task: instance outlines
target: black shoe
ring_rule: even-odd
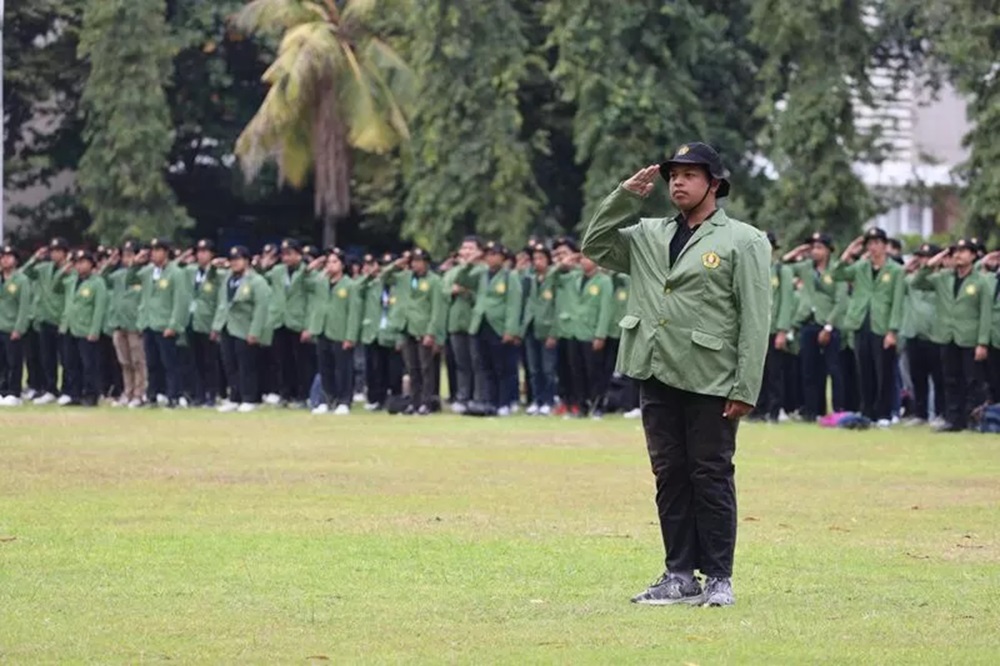
[[[413,404],[408,404],[405,408],[401,413],[404,415],[414,415],[417,411]]]
[[[164,406],[168,409],[177,409],[178,407],[178,401],[176,400],[168,400],[167,404]]]
[[[954,433],[963,432],[964,428],[958,425],[951,423],[946,423],[934,429],[934,432],[939,433]]]
[[[425,405],[421,405],[416,412],[416,414],[422,416],[426,416],[431,414],[431,410]]]
[[[695,579],[687,579],[673,574],[665,573],[645,590],[631,599],[632,603],[647,605],[701,605],[704,601],[704,594],[700,583]]]
[[[76,404],[80,406],[87,407],[98,407],[98,400],[95,398],[84,398],[79,401],[75,401],[70,404]]]

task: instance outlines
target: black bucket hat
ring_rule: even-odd
[[[669,181],[669,168],[673,165],[697,165],[706,167],[712,178],[721,182],[715,196],[720,198],[728,196],[730,189],[730,171],[725,168],[717,151],[706,143],[700,142],[691,142],[681,145],[670,159],[660,164],[660,173],[664,180]]]

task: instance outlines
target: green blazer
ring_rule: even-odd
[[[870,260],[861,260],[851,263],[838,262],[832,272],[834,280],[841,282],[852,282],[853,288],[842,327],[849,331],[859,331],[866,316],[870,314],[870,325],[872,332],[878,335],[884,335],[890,331],[899,332],[902,322],[905,282],[905,270],[894,261],[888,260],[874,276]]]
[[[917,275],[913,274],[907,276],[905,282],[903,315],[900,333],[904,338],[913,339],[931,340],[932,330],[935,317],[935,306],[936,296],[933,292],[917,289],[912,286],[913,281]]]
[[[34,318],[36,322],[50,324],[56,326],[60,325],[65,307],[65,294],[63,282],[64,277],[52,261],[38,261],[33,257],[22,266],[21,272],[32,281],[33,285],[32,291],[36,299],[35,303]]]
[[[1000,280],[996,274],[990,273],[983,273],[983,279],[985,284],[991,295],[991,333],[990,338],[992,347],[996,349],[1000,349],[1000,297]]]
[[[190,318],[189,322],[193,332],[207,334],[212,331],[213,322],[218,309],[220,292],[223,288],[220,278],[220,273],[216,267],[209,265],[200,284],[196,281],[199,268],[197,264],[191,264],[184,268],[191,291]]]
[[[332,282],[325,273],[319,272],[311,277],[318,295],[310,322],[309,331],[315,337],[323,336],[329,340],[337,342],[348,341],[356,344],[359,338],[362,313],[362,292],[358,285],[346,275]]]
[[[617,368],[620,373],[640,380],[653,377],[667,385],[686,391],[755,404],[761,387],[768,340],[771,291],[769,280],[771,249],[766,236],[752,226],[729,218],[721,209],[703,223],[688,242],[672,266],[669,261],[669,245],[678,227],[678,219],[638,217],[644,200],[619,186],[602,202],[584,235],[582,251],[606,269],[630,274],[631,284],[626,313],[620,323],[622,333]]]
[[[798,304],[798,300],[795,296],[794,273],[788,266],[779,262],[774,262],[771,267],[770,283],[771,287],[771,300],[770,333],[772,334],[782,331],[790,331],[793,316]]]
[[[135,266],[128,269],[127,282],[132,282],[136,275],[143,285],[139,308],[138,323],[140,330],[148,329],[159,332],[170,329],[180,334],[185,330],[189,315],[191,292],[186,273],[176,263],[170,262],[165,265],[157,279],[153,279],[155,268],[151,263],[141,267]]]
[[[615,292],[613,301],[612,324],[610,328],[609,337],[615,339],[619,339],[621,334],[621,327],[617,325],[627,313],[627,304],[630,285],[630,279],[627,274],[619,273],[615,273],[612,277]]]
[[[614,288],[610,276],[602,272],[598,272],[589,278],[583,277],[578,313],[575,323],[574,336],[576,340],[588,342],[597,339],[605,339],[611,336],[611,328],[618,325],[612,318]]]
[[[62,294],[63,304],[62,315],[60,316],[59,331],[62,334],[69,333],[69,310],[71,302],[74,297],[74,291],[77,285],[78,277],[75,268],[69,268],[65,271],[59,273],[60,278],[58,281],[59,286],[57,292]],[[103,327],[103,319],[99,324]]]
[[[99,273],[93,273],[85,280],[79,281],[72,290],[68,304],[66,320],[69,334],[75,337],[83,338],[101,335],[109,302],[109,297],[105,279]]]
[[[14,332],[23,335],[27,330],[30,324],[30,315],[32,300],[31,280],[20,271],[15,270],[6,281],[0,272],[0,331],[8,334]]]
[[[555,284],[555,293],[557,316],[554,328],[554,337],[562,339],[574,339],[578,319],[580,315],[581,286],[583,278],[583,272],[579,267],[567,270],[556,269]]]
[[[491,275],[484,265],[475,270],[479,277],[479,282],[469,330],[470,334],[478,334],[484,321],[499,335],[521,336],[522,285],[520,275],[503,267]]]
[[[252,336],[260,340],[264,338],[269,308],[270,290],[265,279],[255,271],[248,269],[230,300],[228,285],[232,271],[226,271],[221,274],[220,287],[222,291],[212,327],[213,332],[227,331],[231,336],[244,340]]]
[[[526,337],[529,328],[531,328],[535,339],[544,340],[554,335],[556,316],[556,308],[555,285],[557,276],[555,270],[551,269],[540,279],[538,275],[533,273],[530,279],[526,305],[523,319],[521,337]]]
[[[839,329],[848,304],[848,284],[834,281],[831,264],[822,272],[817,271],[812,260],[805,260],[791,265],[792,274],[802,281],[802,288],[799,292],[799,301],[798,306],[791,319],[791,328],[799,328],[812,320],[820,326],[828,325]]]
[[[285,327],[296,332],[300,332],[308,327],[307,307],[311,286],[311,278],[304,263],[300,264],[298,268],[290,272],[287,266],[280,263],[269,270],[266,276],[271,287],[274,307],[276,314],[277,327]]]
[[[385,272],[384,277],[385,282],[393,286],[399,300],[401,330],[403,334],[418,338],[428,335],[433,335],[438,344],[444,344],[446,333],[446,319],[448,311],[445,299],[445,289],[440,276],[428,271],[424,276],[418,277],[411,271],[398,269],[391,265]]]
[[[935,310],[930,340],[938,344],[953,344],[967,348],[990,344],[994,292],[989,281],[978,271],[974,270],[964,279],[956,295],[955,288],[957,277],[955,270],[933,271],[925,267],[916,272],[911,286],[916,289],[935,292]]]
[[[458,333],[468,333],[471,322],[477,285],[468,285],[458,282],[458,278],[464,267],[460,265],[456,265],[447,271],[443,277],[443,285],[447,306],[446,329],[449,334]],[[452,295],[452,286],[456,284],[466,287],[466,290],[456,295]]]

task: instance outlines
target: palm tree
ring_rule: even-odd
[[[267,160],[276,159],[280,181],[301,189],[313,173],[315,214],[324,220],[323,243],[333,244],[337,221],[350,213],[351,147],[373,153],[384,153],[409,138],[406,113],[413,91],[413,75],[403,59],[370,29],[368,21],[379,0],[252,0],[234,17],[237,28],[248,33],[282,35],[276,58],[261,78],[271,86],[261,106],[237,140],[236,153],[248,180],[254,180]]]

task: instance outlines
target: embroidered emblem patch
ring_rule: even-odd
[[[241,292],[244,295],[248,295],[251,293],[251,289],[249,285],[247,285],[242,287]]]
[[[7,291],[11,294],[16,294],[17,290],[17,285],[15,284],[9,284],[7,287]]]
[[[160,279],[157,284],[160,289],[166,289],[169,285],[169,281],[166,279]]]
[[[389,305],[394,305],[396,302],[396,298],[395,296],[391,296],[388,301]]]
[[[424,292],[428,292],[430,288],[428,282],[424,281],[420,281],[418,285],[418,287],[419,291]]]
[[[780,280],[777,276],[773,276],[771,279],[771,284],[773,288],[777,288],[780,284]]]
[[[342,299],[347,298],[348,294],[348,290],[345,288],[340,288],[337,292],[337,296]]]
[[[91,293],[91,289],[85,287],[80,290],[80,295],[85,298],[86,298],[90,297]]]
[[[588,292],[593,296],[595,296],[599,295],[600,291],[600,287],[596,285],[592,285],[588,288]]]
[[[823,276],[822,280],[824,284],[829,285],[833,285],[834,281],[831,275],[828,274]]]
[[[681,156],[686,155],[690,150],[689,146],[687,145],[682,145],[677,151],[676,155]]]
[[[892,276],[890,273],[886,273],[881,277],[881,281],[887,283],[891,281],[892,280]]]
[[[548,301],[553,299],[553,293],[551,290],[547,289],[543,291],[542,296],[543,299]]]
[[[714,252],[709,252],[702,255],[702,262],[704,267],[710,269],[715,269],[720,265],[721,261],[719,255]]]
[[[965,289],[966,294],[972,296],[973,296],[977,293],[977,289],[975,285],[968,285]]]
[[[132,290],[138,292],[142,290],[142,285],[140,284],[136,284],[132,286]]]
[[[496,293],[501,294],[505,294],[506,292],[506,284],[502,282],[496,286]]]
[[[213,291],[213,287],[211,283],[207,282],[203,285],[202,290],[206,293],[210,293]]]
[[[628,297],[628,292],[624,290],[620,290],[617,294],[617,299],[620,301],[626,301]]]

